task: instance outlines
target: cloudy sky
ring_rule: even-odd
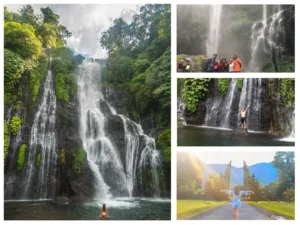
[[[243,165],[243,161],[245,160],[248,166],[259,163],[266,162],[268,163],[274,160],[275,152],[246,152],[241,151],[237,152],[217,152],[211,151],[209,152],[200,152],[196,154],[199,158],[207,164],[228,164],[232,159],[232,165],[238,167],[242,167]]]
[[[132,11],[138,11],[138,5],[120,5],[116,4],[112,5],[98,5],[84,4],[80,5],[64,4],[56,5],[36,4],[31,6],[33,6],[37,14],[40,14],[40,8],[49,6],[54,12],[60,16],[60,23],[65,26],[68,30],[72,32],[72,37],[67,40],[67,45],[72,48],[78,53],[85,54],[92,57],[99,58],[106,57],[106,51],[101,48],[99,41],[102,32],[109,28],[113,23],[114,19],[121,17],[126,21],[130,22],[132,18]],[[23,5],[6,5],[9,11],[17,12]]]

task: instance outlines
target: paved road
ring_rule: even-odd
[[[234,219],[233,214],[233,210],[231,207],[231,203],[227,203],[218,207],[208,211],[200,214],[190,219],[195,220],[232,220]],[[241,209],[239,211],[239,220],[271,220],[273,219],[263,214],[257,210],[253,207],[245,203],[242,203]]]

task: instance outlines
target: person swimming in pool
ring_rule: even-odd
[[[246,129],[247,128],[246,119],[246,115],[247,111],[250,106],[249,104],[246,109],[240,107],[241,115],[241,128],[242,128]]]
[[[247,195],[254,194],[254,192],[252,191],[240,191],[240,190],[239,186],[235,186],[233,191],[231,190],[221,190],[221,192],[226,192],[228,194],[232,194],[232,204],[234,219],[237,220],[238,218],[239,212],[240,207],[241,209],[241,199],[240,201],[241,195]]]
[[[99,217],[102,219],[107,219],[109,216],[108,211],[105,204],[104,203],[101,209],[100,208],[100,213]]]

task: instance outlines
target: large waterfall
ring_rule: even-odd
[[[248,66],[248,70],[252,72],[261,72],[266,61],[268,59],[274,54],[279,53],[283,50],[285,33],[282,23],[282,16],[283,12],[280,6],[275,8],[275,13],[269,19],[267,12],[267,5],[263,5],[262,16],[262,20],[254,23],[252,27],[252,32],[251,37],[252,41],[251,50],[251,58],[250,62]]]
[[[258,78],[254,79],[244,79],[243,86],[241,90],[236,85],[238,79],[232,78],[228,90],[225,96],[216,95],[212,98],[208,98],[205,102],[205,125],[207,126],[232,129],[240,127],[240,108],[246,108],[249,104],[249,108],[247,112],[248,122],[248,126],[250,130],[258,131],[261,130],[260,122],[261,112],[262,90],[262,79]]]
[[[56,132],[55,128],[56,116],[56,99],[53,82],[53,75],[51,69],[51,58],[50,63],[46,78],[44,85],[44,91],[40,105],[34,119],[34,121],[31,129],[30,142],[27,159],[25,163],[24,174],[24,198],[37,199],[47,199],[51,198],[55,195],[56,175],[57,152],[56,151]]]
[[[106,99],[103,91],[104,87],[101,84],[101,65],[97,63],[89,61],[84,61],[80,68],[80,74],[78,78],[78,97],[80,108],[80,114],[81,138],[83,142],[83,147],[87,154],[89,165],[94,175],[95,198],[100,199],[105,199],[113,197],[131,197],[135,195],[135,191],[146,182],[152,183],[155,191],[152,192],[152,196],[159,195],[159,189],[158,171],[161,167],[160,156],[159,152],[156,148],[154,139],[144,134],[142,127],[125,116],[118,113]]]
[[[220,30],[221,26],[222,10],[222,5],[211,5],[211,9],[209,25],[209,31],[207,41],[207,45],[206,43],[207,49],[207,55],[210,56],[213,54],[219,53],[218,52],[218,51],[220,40],[221,35]]]

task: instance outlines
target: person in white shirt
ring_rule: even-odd
[[[228,72],[229,71],[230,72],[234,72],[234,64],[232,59],[230,59],[229,68]]]

